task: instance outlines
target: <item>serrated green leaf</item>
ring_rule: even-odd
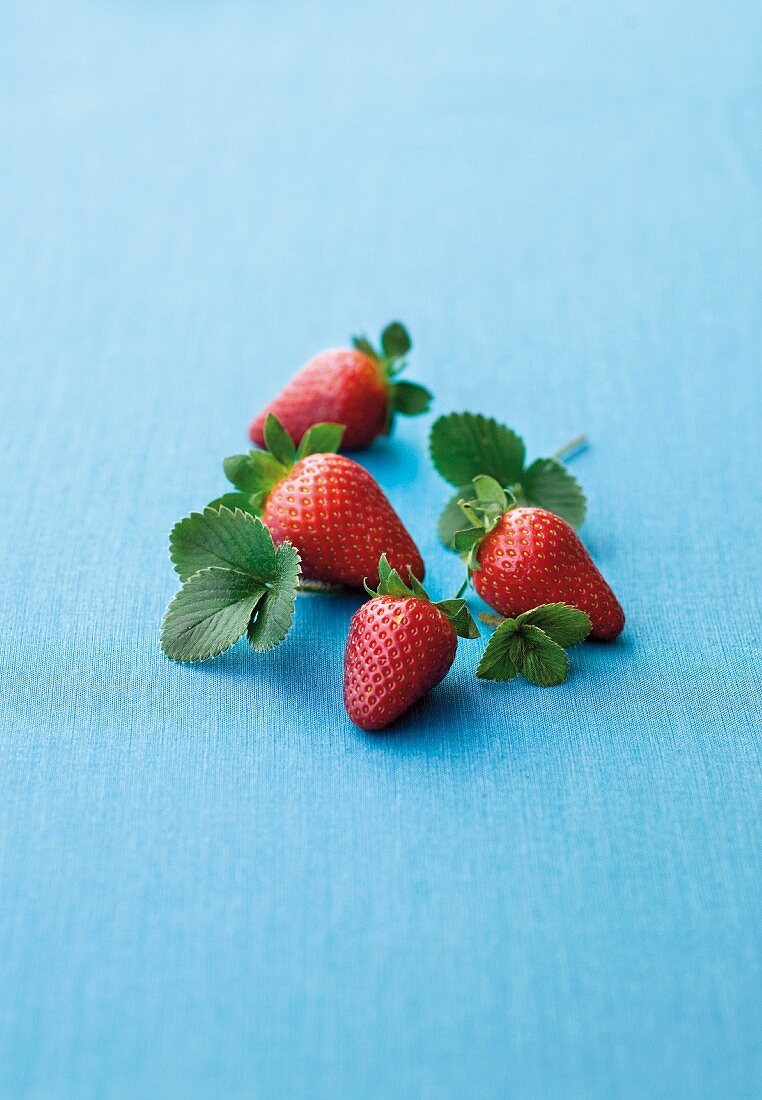
[[[200,571],[189,577],[169,605],[162,624],[161,645],[166,655],[174,660],[186,662],[199,662],[219,655],[237,642],[246,630],[253,611],[267,590],[249,575],[230,569],[211,567]]]
[[[365,336],[357,336],[352,338],[352,343],[355,349],[375,360],[378,361],[379,357],[378,353],[374,347]]]
[[[554,459],[537,459],[521,475],[520,481],[526,501],[531,505],[538,506],[559,516],[576,528],[583,523],[586,513],[586,500],[582,489],[576,480],[562,464]]]
[[[407,354],[412,349],[412,342],[409,334],[404,326],[399,322],[395,321],[386,326],[381,335],[381,344],[385,356],[390,359],[398,359]]]
[[[430,438],[430,453],[435,467],[443,478],[455,486],[464,485],[480,475],[489,475],[503,486],[513,485],[519,479],[525,459],[525,448],[522,439],[508,428],[480,414],[454,413],[439,418],[432,427]]]
[[[509,619],[502,622],[494,632],[481,658],[476,674],[477,678],[503,682],[509,681],[517,676],[517,669],[511,656],[510,648],[516,629],[516,620]]]
[[[223,459],[223,469],[228,480],[240,491],[251,493],[267,492],[285,476],[287,470],[266,451],[253,450],[245,455],[234,455]]]
[[[243,492],[230,492],[223,495],[210,502],[206,507],[212,509],[217,509],[223,506],[233,511],[238,509],[256,516],[260,514],[260,510],[256,506],[254,502],[254,497],[252,494]]]
[[[520,675],[531,682],[543,687],[556,686],[564,682],[568,674],[568,658],[564,649],[555,642],[539,627],[530,625],[520,625],[508,645],[509,656]]]
[[[288,470],[294,465],[296,450],[293,440],[276,416],[271,412],[265,420],[264,431],[264,437],[267,448],[273,458]]]
[[[170,558],[183,581],[200,570],[213,566],[233,569],[254,575],[265,582],[272,576],[275,566],[275,551],[269,530],[258,518],[242,511],[232,511],[225,506],[216,508],[207,507],[203,513],[193,513],[177,523],[170,534]]]
[[[436,606],[449,621],[459,637],[470,639],[478,638],[480,633],[467,605],[465,600],[458,598],[436,602]]]
[[[541,605],[518,616],[517,623],[535,626],[544,631],[552,641],[564,648],[569,648],[582,642],[591,631],[591,621],[585,612],[564,603],[553,603]]]
[[[391,402],[394,412],[410,416],[415,416],[427,412],[431,404],[432,398],[431,392],[421,385],[405,381],[401,381],[392,383],[391,390]]]
[[[275,552],[275,563],[272,577],[264,599],[258,604],[249,624],[248,635],[249,644],[257,651],[262,652],[273,648],[282,642],[288,633],[293,617],[300,570],[300,559],[295,547],[287,542],[279,544]]]
[[[460,506],[461,499],[467,502],[475,499],[475,490],[472,482],[467,486],[461,487],[458,491],[449,501],[440,515],[437,526],[439,538],[446,548],[455,551],[456,549],[454,542],[455,536],[468,523]]]
[[[345,425],[329,422],[324,422],[313,425],[306,431],[302,439],[296,455],[297,461],[312,454],[325,453],[335,453],[339,450],[345,430]]]

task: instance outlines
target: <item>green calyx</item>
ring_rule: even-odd
[[[252,649],[262,652],[281,644],[291,626],[300,571],[299,553],[287,540],[276,547],[266,526],[250,513],[220,506],[189,515],[175,525],[170,536],[170,556],[183,584],[169,605],[162,624],[161,645],[165,654],[175,661],[200,662],[219,655],[236,643],[245,633]]]
[[[457,508],[460,515],[459,528],[452,533],[451,547],[458,552],[467,567],[469,574],[481,568],[478,558],[478,550],[485,535],[494,529],[501,517],[516,504],[516,500],[512,492],[503,488],[497,480],[487,475],[480,475],[474,479],[465,496],[457,499]],[[467,522],[467,527],[463,521],[464,517]],[[453,525],[457,522],[453,516]]]
[[[590,619],[583,611],[562,603],[540,605],[514,618],[503,619],[490,615],[479,616],[486,622],[498,625],[481,659],[476,675],[481,679],[505,682],[520,676],[541,687],[555,686],[564,682],[568,675],[569,662],[565,650],[584,641],[591,629]]]
[[[511,506],[538,506],[558,515],[576,528],[583,523],[586,512],[586,499],[580,486],[561,461],[561,457],[585,446],[585,439],[580,437],[550,458],[536,460],[526,466],[526,450],[522,438],[503,424],[482,415],[465,412],[451,414],[438,418],[432,426],[429,445],[433,464],[442,477],[458,490],[442,512],[438,524],[439,537],[447,548],[461,552],[454,540],[462,525],[462,502],[468,503],[478,497],[475,487],[477,477],[484,475],[494,480],[510,494]]]
[[[375,591],[365,583],[366,592],[372,597],[385,595],[406,598],[410,597],[432,602],[428,594],[408,566],[409,583],[405,582],[397,571],[392,569],[385,554],[379,559],[379,585]],[[437,602],[433,604],[451,624],[458,636],[469,639],[479,638],[479,630],[464,600],[456,598]]]
[[[337,453],[345,430],[343,425],[327,422],[314,425],[305,433],[298,448],[276,416],[269,413],[264,426],[266,450],[252,449],[248,453],[230,456],[222,461],[225,475],[235,488],[236,492],[229,492],[215,499],[208,507],[213,508],[224,507],[241,510],[255,516],[261,516],[271,489],[289,473],[297,462],[311,454],[324,453]]]
[[[354,347],[373,360],[377,365],[379,372],[389,391],[389,396],[386,427],[386,435],[391,432],[395,413],[414,416],[427,412],[432,400],[431,392],[419,384],[397,380],[398,375],[407,367],[406,357],[412,346],[411,338],[405,327],[399,322],[395,321],[388,325],[381,333],[381,350],[376,349],[372,343],[364,336],[354,337],[352,342]]]

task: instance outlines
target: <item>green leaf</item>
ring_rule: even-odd
[[[457,493],[451,498],[443,510],[439,518],[437,528],[439,537],[444,546],[451,550],[456,550],[454,540],[456,534],[463,529],[467,523],[460,505],[461,500],[467,502],[475,499],[475,490],[472,483],[459,489]]]
[[[592,624],[588,616],[585,612],[564,603],[553,603],[541,605],[518,616],[517,623],[539,627],[550,639],[563,648],[569,648],[582,642],[590,632]]]
[[[223,459],[223,469],[228,480],[239,490],[250,493],[267,492],[285,476],[288,471],[267,452],[262,450],[253,450],[245,455],[234,455]]]
[[[334,453],[339,450],[345,430],[345,425],[327,422],[323,422],[314,425],[307,430],[302,439],[296,455],[297,461],[309,455],[320,453]]]
[[[242,511],[232,511],[225,506],[216,508],[207,507],[202,514],[193,513],[176,524],[170,534],[170,556],[177,572],[183,580],[208,567],[223,567],[254,575],[265,581],[273,574],[275,566],[275,551],[269,530],[258,518]]]
[[[427,412],[431,404],[432,398],[431,392],[421,385],[405,381],[398,381],[391,385],[390,401],[394,412],[405,415],[414,416]]]
[[[276,548],[274,567],[265,597],[258,605],[249,625],[248,640],[253,649],[260,652],[269,650],[282,642],[288,633],[293,617],[300,570],[300,559],[295,547],[285,541]]]
[[[484,536],[485,532],[483,527],[467,527],[456,533],[453,542],[454,548],[458,554],[466,554],[479,544]]]
[[[586,513],[586,499],[578,482],[561,463],[553,459],[537,459],[521,475],[520,480],[524,495],[529,504],[541,507],[563,518],[574,527],[578,527],[583,523]]]
[[[412,342],[408,332],[401,323],[396,321],[389,324],[383,331],[381,337],[381,343],[384,354],[388,359],[398,359],[407,354],[412,349]]]
[[[464,413],[453,413],[439,418],[432,427],[430,438],[430,451],[433,463],[442,477],[455,486],[463,485],[480,475],[489,475],[504,486],[512,485],[520,478],[525,456],[524,442],[513,431],[491,419],[478,414]]]
[[[405,583],[399,573],[390,566],[385,552],[380,558],[378,567],[379,579],[378,589],[374,591],[366,586],[367,590],[371,596],[386,595],[402,597],[417,596],[418,592],[411,586],[413,580],[420,590],[423,594],[423,598],[429,599],[420,583],[414,578],[410,569],[411,585]]]
[[[506,511],[509,505],[509,499],[506,492],[497,480],[488,475],[480,475],[473,479],[473,484],[476,495],[475,499],[481,506],[488,505],[496,507],[501,514]]]
[[[275,415],[270,413],[265,420],[264,431],[264,437],[267,448],[274,459],[288,470],[293,466],[296,454],[295,446],[291,437]]]
[[[457,598],[440,601],[435,605],[449,621],[455,630],[458,636],[469,639],[479,638],[480,634],[479,630],[469,610],[465,600]]]
[[[352,343],[355,349],[361,352],[377,362],[379,358],[379,354],[370,342],[365,336],[358,336],[352,338]]]
[[[229,492],[221,496],[210,502],[206,507],[210,509],[217,509],[223,506],[233,511],[236,509],[255,515],[259,515],[259,511],[254,502],[255,496],[249,493],[243,492]]]
[[[510,648],[513,641],[516,629],[516,620],[508,619],[501,623],[492,636],[483,654],[476,673],[477,678],[502,682],[509,681],[517,676],[517,668],[511,656]]]
[[[422,599],[429,599],[428,594],[409,566],[408,565],[409,587],[415,596]]]
[[[169,605],[162,624],[161,643],[164,653],[175,661],[198,662],[217,656],[235,644],[246,630],[253,611],[265,593],[265,586],[257,583],[250,575],[229,569],[212,567],[196,573],[188,579]]]
[[[539,627],[530,625],[519,626],[509,644],[509,655],[519,674],[531,682],[543,687],[556,686],[565,681],[568,673],[568,658],[564,649],[555,642]]]
[[[378,570],[379,578],[379,587],[386,583],[392,573],[392,569],[388,560],[386,553],[382,553],[379,560]]]

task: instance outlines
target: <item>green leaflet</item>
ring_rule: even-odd
[[[586,498],[578,482],[561,463],[554,459],[537,459],[521,474],[520,485],[527,504],[538,506],[559,516],[576,528],[581,527],[586,515]]]
[[[466,412],[448,414],[437,419],[431,429],[429,445],[433,464],[443,478],[455,486],[465,485],[480,475],[489,475],[505,487],[517,482],[523,468],[525,453],[524,442],[512,430],[485,416]]]
[[[385,358],[392,360],[398,359],[406,355],[412,349],[412,342],[408,332],[402,323],[395,321],[386,326],[381,335],[381,344]]]
[[[311,426],[304,435],[302,439],[296,455],[297,461],[309,455],[320,453],[335,453],[339,450],[345,430],[344,425],[328,422],[324,422]]]
[[[236,642],[245,632],[255,608],[266,592],[264,584],[253,584],[250,576],[230,569],[211,567],[198,572],[188,579],[170,603],[162,624],[161,641],[163,652],[175,661],[199,662],[219,655]]]
[[[270,412],[266,418],[264,426],[264,438],[266,446],[272,458],[287,470],[293,466],[296,458],[296,450],[293,440],[276,416]]]
[[[248,642],[254,650],[262,652],[273,648],[282,642],[288,633],[293,619],[298,582],[300,573],[298,552],[290,543],[283,543],[276,548],[274,572],[265,598],[258,606],[248,628]]]
[[[226,477],[238,490],[250,493],[268,491],[285,476],[288,470],[269,453],[262,450],[251,450],[248,454],[229,456],[223,460],[223,467]]]
[[[455,549],[454,539],[456,534],[469,524],[460,505],[461,500],[467,503],[475,497],[475,491],[472,484],[459,488],[455,495],[451,497],[447,505],[440,515],[437,529],[440,540],[448,549]]]
[[[391,387],[390,400],[394,411],[410,416],[420,415],[428,411],[432,400],[432,393],[423,386],[403,380],[392,384]]]
[[[518,616],[517,623],[537,626],[556,643],[564,648],[570,648],[582,642],[588,635],[592,628],[591,621],[585,612],[564,603],[554,603],[541,605]]]
[[[519,674],[531,682],[543,687],[556,686],[565,681],[568,673],[568,658],[564,649],[551,640],[540,628],[532,626],[524,626],[520,633],[515,634],[509,643],[509,654]]]
[[[272,575],[275,567],[275,551],[269,531],[259,519],[249,514],[222,506],[216,509],[208,507],[201,513],[193,513],[177,523],[170,533],[170,558],[183,581],[200,570],[213,566],[232,569],[266,579]]]

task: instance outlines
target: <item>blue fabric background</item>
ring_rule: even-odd
[[[762,192],[762,9],[754,2],[437,3],[11,2],[0,14],[0,262],[2,413],[0,796],[0,1093],[5,1097],[742,1097],[760,1094],[759,533]],[[199,669],[169,664],[156,645],[160,617],[176,586],[165,548],[170,524],[224,489],[219,459],[243,447],[248,418],[310,353],[398,315],[416,338],[412,376],[435,389],[438,409],[488,410],[524,432],[533,457],[586,430],[594,445],[573,464],[591,499],[584,537],[629,614],[621,643],[575,650],[572,679],[558,690],[474,684],[477,645],[463,646],[451,676],[394,734],[366,737],[347,723],[340,698],[342,646],[355,598],[303,599],[288,643],[264,658],[241,647]],[[420,541],[437,595],[453,592],[460,566],[437,546],[432,525],[446,491],[426,462],[427,417],[363,455]]]

